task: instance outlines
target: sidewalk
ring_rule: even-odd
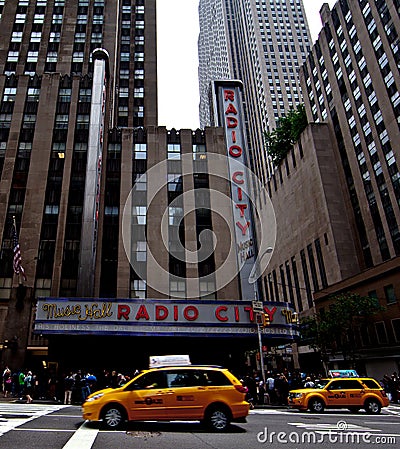
[[[25,398],[19,399],[21,398],[13,397],[9,397],[5,398],[1,393],[0,395],[0,403],[13,403],[26,404],[27,402]],[[61,404],[61,402],[49,399],[34,399],[31,404]]]

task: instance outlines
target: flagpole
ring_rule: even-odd
[[[19,285],[23,285],[23,280],[27,280],[21,263],[19,259],[18,266],[18,272],[15,274],[18,274],[18,283]],[[19,257],[21,257],[20,254],[19,240],[18,236],[16,222],[16,218],[14,214],[13,217],[13,226],[15,238],[18,244],[19,252]],[[14,251],[13,257],[15,258],[15,247],[14,249],[13,247]],[[16,271],[14,265],[14,272]],[[13,245],[14,247],[14,243],[13,241]]]
[[[13,216],[13,226],[16,234],[17,231],[16,224],[16,218],[14,214]],[[20,285],[22,284],[20,274],[20,270],[18,273],[18,284]]]

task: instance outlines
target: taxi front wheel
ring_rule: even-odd
[[[324,411],[325,405],[322,400],[321,400],[317,398],[313,398],[309,401],[308,406],[311,412],[316,413],[321,413]]]
[[[125,422],[126,417],[125,412],[120,406],[116,405],[108,405],[104,410],[102,414],[103,423],[106,428],[110,430],[120,429]]]
[[[379,402],[377,400],[373,399],[368,399],[365,403],[365,409],[368,414],[379,414],[381,410],[381,406]]]

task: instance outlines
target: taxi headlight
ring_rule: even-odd
[[[102,393],[98,393],[100,394],[97,394],[91,397],[86,399],[87,402],[90,402],[96,400],[100,398],[105,394]]]
[[[301,398],[303,395],[303,393],[292,393],[291,396],[293,398]]]

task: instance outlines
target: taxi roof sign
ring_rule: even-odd
[[[155,368],[163,366],[178,366],[191,365],[190,359],[189,355],[165,355],[161,356],[149,356],[149,368]]]
[[[358,372],[357,374],[356,370],[350,369],[346,370],[329,370],[328,373],[329,377],[334,378],[344,378],[355,377],[359,377]]]

